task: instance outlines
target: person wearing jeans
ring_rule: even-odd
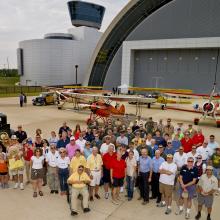
[[[58,173],[59,177],[60,185],[61,195],[66,195],[68,188],[67,180],[69,176],[69,168],[70,162],[69,157],[66,156],[66,149],[64,148],[60,148],[59,153],[60,151],[60,156],[57,160]]]
[[[126,174],[127,190],[128,201],[131,201],[133,197],[134,187],[136,172],[137,163],[136,160],[134,156],[134,152],[131,150],[129,152],[128,158],[126,160],[126,167],[127,165]]]

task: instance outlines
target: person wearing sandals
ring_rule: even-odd
[[[79,195],[82,195],[83,199],[82,204],[83,202],[83,209],[84,213],[89,212],[90,210],[88,204],[88,200],[89,196],[87,184],[89,184],[91,180],[87,173],[84,170],[84,166],[82,165],[78,165],[80,166],[77,169],[77,171],[73,172],[73,174],[68,178],[67,182],[72,185],[71,204],[71,215],[73,216],[78,215],[77,209],[77,205],[78,199],[77,199]]]
[[[67,193],[68,187],[67,180],[69,176],[69,170],[70,160],[68,156],[65,148],[60,148],[59,151],[60,155],[58,159],[57,158],[58,175],[59,175],[60,187],[61,195],[66,195]]]
[[[55,193],[58,194],[59,178],[58,180],[57,166],[56,168],[57,162],[58,157],[59,159],[59,154],[57,150],[56,151],[56,146],[55,144],[51,144],[50,146],[50,150],[46,155],[46,160],[48,173],[47,178],[48,176],[48,181],[49,187],[51,191],[50,192],[51,194]]]
[[[40,196],[43,196],[42,188],[43,176],[43,168],[44,158],[43,154],[42,149],[38,148],[36,148],[34,152],[34,154],[31,158],[31,177],[33,188],[34,194],[33,192],[33,197],[36,198],[37,196],[37,189],[38,191]]]

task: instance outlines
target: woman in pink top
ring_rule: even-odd
[[[75,153],[76,150],[79,149],[80,149],[79,146],[76,145],[75,141],[75,137],[73,136],[71,137],[70,138],[70,142],[71,143],[67,144],[66,148],[67,152],[67,154],[70,160],[74,157]]]

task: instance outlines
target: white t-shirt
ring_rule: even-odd
[[[46,155],[46,162],[50,165],[48,166],[55,167],[56,167],[57,163],[57,159],[59,158],[59,154],[58,151],[55,151],[54,155],[50,150]]]
[[[128,158],[130,157],[126,158],[126,164],[127,166],[126,170],[126,174],[129,176],[134,177],[135,173],[135,172],[134,165],[136,168],[137,164],[135,157],[134,157],[131,159]]]
[[[177,167],[180,168],[187,163],[187,158],[188,158],[186,153],[183,153],[183,155],[180,155],[179,152],[176,152],[174,155],[173,162],[176,163]]]
[[[200,178],[199,183],[198,181],[198,185],[202,188],[205,193],[206,193],[212,190],[216,190],[217,192],[218,188],[218,182],[217,178],[213,175],[209,178],[208,178],[207,174],[203,174]]]
[[[213,152],[213,150],[211,148],[207,147],[203,148],[205,147],[201,146],[197,148],[196,152],[201,155],[202,155],[202,160],[206,160],[210,157],[212,156]]]
[[[44,156],[40,156],[38,159],[36,156],[32,156],[31,159],[32,163],[33,161],[32,168],[35,169],[42,169],[43,167]]]
[[[114,146],[114,152],[115,150],[115,146],[112,144],[111,143],[107,145],[108,144],[104,143],[101,145],[100,152],[102,155],[103,155],[108,152],[108,148],[110,144],[113,146]]]
[[[70,160],[69,157],[65,157],[65,158],[58,157],[57,162],[57,167],[61,169],[65,169],[68,168],[69,164],[70,164]]]
[[[160,174],[160,177],[159,182],[163,183],[164,184],[170,185],[174,185],[175,175],[177,170],[177,166],[176,164],[172,162],[173,163],[167,163],[166,161],[162,163],[159,169],[161,170],[162,169],[172,172],[174,174],[169,175],[165,174]]]
[[[76,141],[76,145],[80,147],[81,152],[85,152],[84,151],[86,140],[82,139],[83,140],[77,139]]]

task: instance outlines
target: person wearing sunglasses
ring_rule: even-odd
[[[205,140],[202,145],[203,146],[198,147],[196,151],[198,153],[196,154],[201,154],[202,156],[202,160],[205,162],[209,161],[208,160],[212,155],[213,154],[213,150],[209,147],[208,146],[208,140]]]
[[[174,155],[175,151],[174,147],[172,145],[172,140],[168,140],[167,143],[167,145],[164,151],[164,152],[166,155],[170,154]]]
[[[51,144],[50,146],[50,150],[49,151],[46,155],[46,159],[48,174],[47,176],[48,180],[48,184],[51,191],[50,192],[51,194],[54,193],[58,194],[59,178],[58,180],[57,166],[56,168],[57,162],[58,157],[59,159],[59,154],[57,150],[56,151],[56,146],[55,144]]]
[[[178,198],[179,196],[178,203],[178,209],[176,213],[176,215],[180,215],[183,213],[184,207],[183,205],[186,204],[186,207],[185,218],[188,219],[190,218],[190,212],[192,204],[192,200],[196,192],[196,183],[198,176],[198,170],[195,166],[194,168],[194,161],[193,157],[189,157],[187,160],[187,164],[183,166],[181,170],[180,169],[180,174],[178,179],[180,185],[178,191]]]
[[[84,213],[88,212],[90,211],[88,203],[89,195],[88,189],[87,185],[90,184],[91,180],[87,173],[85,172],[84,167],[83,165],[79,165],[76,172],[75,172],[68,178],[67,182],[72,185],[71,204],[71,215],[73,216],[78,215],[77,208],[78,199],[77,199],[79,195],[82,195],[83,199],[83,209]]]
[[[44,159],[43,152],[41,148],[36,148],[34,152],[34,154],[31,158],[30,164],[31,166],[31,177],[34,193],[33,192],[33,197],[36,198],[37,196],[37,189],[40,196],[43,196],[42,188],[43,178],[44,172],[43,174],[43,169]]]
[[[207,220],[211,220],[212,204],[213,206],[214,198],[214,194],[218,189],[218,182],[217,178],[213,175],[213,167],[211,166],[207,166],[206,171],[206,173],[202,175],[198,183],[198,212],[195,218],[197,220],[201,218],[201,213],[203,205],[205,205],[206,206],[208,215],[207,216]]]
[[[59,158],[57,159],[58,175],[59,175],[60,187],[61,195],[66,195],[68,189],[67,180],[69,176],[69,170],[70,160],[68,156],[67,157],[66,149],[64,148],[60,148],[59,152],[60,154]]]

